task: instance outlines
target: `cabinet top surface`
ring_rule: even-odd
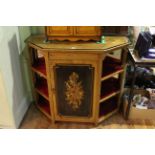
[[[115,49],[118,49],[126,46],[130,44],[130,43],[127,37],[121,36],[106,36],[105,38],[105,42],[104,44],[95,42],[90,42],[80,41],[76,42],[64,41],[59,41],[45,42],[45,36],[31,36],[25,41],[28,43],[32,45],[36,46],[36,48],[44,50],[62,50],[60,51],[67,50],[75,50],[79,51],[81,50],[98,51],[107,51]]]

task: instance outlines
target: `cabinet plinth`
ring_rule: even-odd
[[[26,41],[29,47],[30,59],[30,66],[32,73],[32,79],[34,82],[34,98],[39,109],[49,118],[54,122],[57,121],[84,122],[97,123],[102,121],[118,111],[123,91],[125,71],[126,63],[127,46],[129,45],[128,39],[125,37],[105,37],[106,44],[99,44],[95,42],[68,42],[64,41],[48,43],[44,42],[44,36],[30,36]],[[69,35],[72,31],[66,27],[62,31],[66,32]],[[83,26],[75,33],[84,33]],[[120,50],[120,54],[118,57],[114,54],[116,50]],[[56,31],[60,32],[56,29],[52,29],[50,32]],[[91,33],[86,32],[91,36]]]

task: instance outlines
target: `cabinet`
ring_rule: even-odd
[[[74,29],[74,35],[77,36],[100,36],[101,35],[100,28],[101,27],[95,26],[75,26]]]
[[[127,26],[102,26],[103,31],[103,35],[116,35],[114,36],[118,35],[122,35],[126,36],[129,35],[129,31],[128,33],[129,29],[128,31],[129,27]]]
[[[83,40],[87,41],[88,40],[100,40],[101,32],[101,27],[99,26],[48,26],[45,28],[45,32],[47,40],[68,40],[72,41]]]
[[[87,42],[81,43],[77,42],[60,42],[44,43],[44,36],[32,36],[27,39],[27,43],[29,48],[30,58],[30,68],[32,72],[33,87],[33,91],[35,102],[38,108],[49,118],[54,122],[57,121],[83,122],[98,123],[104,120],[112,115],[118,111],[123,91],[125,70],[126,64],[127,47],[129,43],[127,37],[105,37],[106,44],[99,44],[95,42]],[[120,50],[120,55],[121,56],[117,57],[111,53],[115,53],[116,50]]]

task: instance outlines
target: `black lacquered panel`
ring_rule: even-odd
[[[56,89],[56,94],[57,110],[60,115],[67,116],[76,116],[87,117],[91,116],[92,112],[93,94],[93,82],[94,72],[94,68],[89,65],[67,65],[59,64],[61,65],[56,65],[54,68],[55,77]]]

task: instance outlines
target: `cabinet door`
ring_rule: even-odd
[[[69,53],[71,52],[67,53],[61,52],[63,53],[55,53],[50,54],[50,67],[51,73],[50,71],[52,89],[51,94],[52,94],[54,109],[54,117],[56,121],[63,121],[84,122],[93,122],[95,121],[96,111],[96,103],[97,97],[96,99],[97,92],[95,88],[96,88],[96,80],[95,73],[97,65],[96,62],[89,60],[89,55],[94,61],[94,54],[92,55],[82,54],[78,56],[78,54],[74,54],[77,52]],[[83,58],[81,61],[81,57]]]
[[[61,65],[57,64],[54,68],[55,83],[56,89],[56,98],[57,110],[57,114],[62,117],[64,116],[77,117],[84,117],[88,118],[92,116],[92,112],[93,92],[93,77],[94,71],[93,67],[90,66],[92,65],[76,65],[66,64]]]
[[[101,31],[100,26],[75,26],[74,29],[74,35],[77,36],[100,36],[101,35]]]
[[[47,26],[46,29],[47,35],[50,36],[72,36],[73,34],[73,27],[71,26]]]

